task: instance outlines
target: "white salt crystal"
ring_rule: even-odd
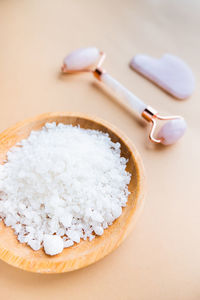
[[[64,250],[63,249],[64,246],[62,238],[56,235],[45,235],[44,237],[43,246],[44,244],[44,249],[46,253],[46,254],[51,255],[55,255],[60,253]]]
[[[104,230],[101,226],[98,226],[94,227],[94,230],[97,235],[102,235],[104,231]]]
[[[67,214],[65,215],[60,217],[60,221],[63,225],[63,226],[67,227],[66,228],[71,226],[72,222],[72,220],[73,216],[71,214]]]
[[[32,131],[29,137],[19,143],[8,152],[6,164],[0,166],[0,216],[7,226],[12,226],[20,243],[26,243],[34,250],[38,250],[43,246],[46,253],[52,255],[62,252],[63,247],[71,247],[74,243],[79,243],[80,239],[91,240],[97,235],[102,235],[105,228],[112,224],[114,220],[120,216],[128,198],[128,185],[130,181],[130,174],[125,171],[127,160],[120,156],[120,144],[111,142],[109,135],[95,130],[87,130],[63,124],[48,123],[39,131]]]
[[[67,248],[73,246],[74,242],[71,240],[66,240],[68,241],[64,241],[64,248]]]
[[[67,232],[67,236],[73,241],[77,243],[81,242],[80,241],[80,233],[78,231],[72,230],[68,230]]]
[[[101,214],[97,212],[93,212],[91,215],[92,220],[99,222],[103,222],[104,220]]]
[[[40,249],[41,247],[41,243],[37,240],[30,240],[29,239],[28,244],[32,249],[36,251]]]

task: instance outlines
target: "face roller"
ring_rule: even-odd
[[[143,118],[151,124],[151,128],[150,132],[149,137],[151,141],[158,144],[169,145],[173,144],[182,137],[186,129],[186,122],[182,117],[178,116],[163,116],[159,115],[157,111],[152,108],[153,107],[148,106],[136,96],[116,80],[109,75],[106,71],[101,68],[101,66],[105,58],[105,54],[101,52],[96,48],[90,47],[92,48],[85,48],[79,49],[66,56],[63,63],[62,70],[63,73],[88,72],[93,73],[96,79],[100,80],[102,82],[113,91],[116,95],[118,97],[125,101],[129,104],[130,108],[136,112]],[[165,123],[159,130],[157,135],[155,137],[155,131],[159,120],[165,122]]]

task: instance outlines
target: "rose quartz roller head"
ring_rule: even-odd
[[[130,109],[136,112],[147,121],[151,123],[151,128],[150,132],[149,137],[151,141],[156,143],[160,143],[164,145],[169,145],[173,144],[179,140],[183,135],[186,129],[186,122],[182,117],[178,116],[160,116],[154,109],[147,105],[112,77],[104,70],[101,67],[102,64],[105,58],[105,54],[94,47],[86,48],[79,49],[66,56],[63,63],[62,70],[63,74],[64,73],[87,72],[91,72],[97,79],[101,81],[113,91],[117,96],[125,101],[129,104]],[[165,122],[163,126],[159,129],[158,133],[155,138],[155,132],[157,125],[158,120]]]

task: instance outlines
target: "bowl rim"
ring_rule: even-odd
[[[24,120],[19,122],[0,133],[0,147],[6,142],[6,138],[13,132],[17,132],[21,128],[28,125],[34,126],[37,121],[43,120],[45,125],[49,118],[58,117],[68,117],[84,119],[88,121],[93,122],[110,130],[114,135],[118,136],[129,149],[134,160],[137,170],[137,174],[139,179],[138,190],[135,200],[136,202],[135,208],[132,212],[129,217],[129,223],[127,220],[127,225],[122,237],[117,244],[113,247],[109,248],[107,252],[99,256],[94,259],[85,259],[85,261],[82,261],[80,265],[77,264],[69,268],[69,266],[65,265],[61,262],[54,262],[59,267],[51,269],[51,264],[42,262],[36,263],[35,264],[27,259],[14,254],[11,249],[6,249],[2,247],[0,241],[0,259],[15,267],[31,272],[38,273],[62,273],[71,271],[79,269],[85,267],[98,261],[116,249],[128,235],[137,221],[140,215],[144,205],[144,200],[146,192],[146,179],[144,167],[141,157],[132,141],[123,133],[117,127],[102,119],[98,117],[82,113],[76,112],[52,112],[38,115],[34,117],[28,118]],[[34,129],[30,128],[29,132]],[[2,220],[0,223],[5,224]],[[77,259],[80,260],[81,256]],[[108,226],[112,227],[113,225]]]

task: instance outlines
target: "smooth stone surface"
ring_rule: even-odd
[[[185,62],[178,57],[171,54],[165,54],[159,59],[154,58],[148,55],[138,54],[131,60],[130,64],[131,68],[137,71],[148,79],[149,79],[154,83],[166,91],[173,96],[179,99],[184,99],[188,97],[193,93],[195,85],[195,81],[194,76],[191,70]]]
[[[93,47],[88,47],[90,48],[81,48],[74,51],[67,56],[65,57],[64,62],[63,68],[63,72],[68,72],[82,70],[86,68],[88,68],[97,62],[100,56],[100,52],[97,48]]]
[[[184,134],[187,126],[185,120],[182,118],[178,119],[171,120],[164,124],[158,133],[158,138],[161,139],[161,143],[165,145],[170,145],[176,143]]]

